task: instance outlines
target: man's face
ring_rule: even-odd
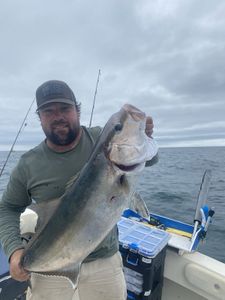
[[[42,128],[47,138],[51,142],[56,145],[62,145],[60,146],[68,145],[75,141],[75,140],[79,134],[80,128],[79,116],[76,110],[75,106],[69,104],[61,103],[52,103],[44,106],[39,110],[39,114]]]

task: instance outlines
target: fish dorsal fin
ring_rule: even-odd
[[[80,173],[79,171],[78,173],[71,177],[67,183],[66,184],[65,191],[67,191],[74,183],[77,179]]]
[[[36,230],[34,231],[40,230],[40,228],[42,228],[47,224],[49,220],[52,216],[61,202],[61,198],[57,198],[57,199],[52,200],[45,202],[44,202],[37,204],[32,204],[28,207],[32,210],[38,215],[37,225],[36,226]]]
[[[38,227],[43,224],[46,224],[56,210],[59,205],[60,205],[62,197],[53,200],[45,201],[42,202],[37,204],[31,204],[28,208],[34,211],[38,216]],[[65,188],[65,192],[70,189],[70,188],[74,183],[77,179],[80,173],[79,171],[77,174],[71,177],[67,183]]]
[[[37,273],[39,275],[46,277],[50,276],[59,277],[65,277],[71,284],[74,290],[77,288],[78,280],[79,280],[80,268],[81,264],[78,264],[71,266],[68,268],[66,268],[59,270],[48,272],[34,272]]]

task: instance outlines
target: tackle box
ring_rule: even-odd
[[[122,256],[125,276],[127,287],[127,299],[132,300],[160,300],[161,298],[163,282],[163,275],[166,250],[166,246],[170,237],[169,233],[164,231],[127,218],[122,217],[118,223],[119,237],[119,248]]]

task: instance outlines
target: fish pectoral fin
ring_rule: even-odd
[[[48,276],[63,277],[67,279],[71,284],[74,290],[77,288],[78,280],[79,280],[80,268],[81,264],[77,264],[79,265],[75,265],[69,268],[66,268],[50,272],[34,272],[40,275],[48,277]]]
[[[142,197],[141,197],[139,193],[135,192],[131,195],[130,202],[129,208],[130,208],[136,212],[144,218],[150,220],[150,213],[145,202]]]

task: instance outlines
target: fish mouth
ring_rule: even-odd
[[[140,164],[139,163],[127,166],[127,165],[118,164],[114,163],[116,167],[120,169],[122,171],[129,172],[133,171],[138,168],[139,168]]]

